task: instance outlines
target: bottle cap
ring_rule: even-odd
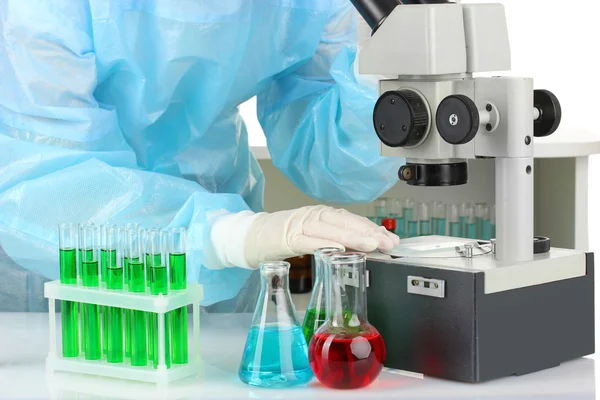
[[[396,219],[392,218],[386,218],[382,220],[382,225],[389,231],[395,231],[396,227]]]

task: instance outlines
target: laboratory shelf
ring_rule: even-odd
[[[145,293],[130,293],[125,290],[121,291],[109,290],[102,287],[87,287],[62,284],[58,281],[44,283],[44,293],[49,302],[49,353],[46,360],[46,370],[50,373],[58,371],[153,383],[164,384],[187,377],[196,376],[202,371],[202,362],[200,354],[200,302],[203,298],[203,286],[193,283],[186,289],[172,292],[168,294],[151,295],[149,291]],[[114,307],[126,310],[134,310],[157,314],[157,326],[158,361],[155,369],[149,356],[147,366],[131,366],[125,356],[122,363],[108,363],[105,355],[99,360],[86,360],[83,355],[83,349],[78,357],[62,357],[62,349],[58,345],[61,341],[61,332],[57,336],[56,321],[56,301],[69,301],[106,307]],[[188,362],[184,364],[173,364],[168,369],[165,357],[165,342],[170,342],[164,334],[170,330],[167,324],[171,319],[165,317],[171,311],[192,305],[191,324],[193,328],[191,332],[193,343],[188,352]],[[190,317],[186,312],[188,322]]]

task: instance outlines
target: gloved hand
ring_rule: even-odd
[[[247,211],[222,217],[215,223],[211,232],[211,240],[222,265],[256,268],[260,262],[271,260],[281,260],[298,255],[309,254],[322,247],[339,246],[359,251],[368,252],[378,249],[389,250],[398,244],[400,240],[397,236],[365,218],[353,214],[345,210],[322,206],[311,206],[293,210],[270,213],[253,214]]]

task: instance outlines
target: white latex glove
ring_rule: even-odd
[[[219,268],[237,266],[245,268],[257,268],[260,262],[280,260],[299,255],[310,254],[321,247],[339,246],[368,253],[377,249],[390,250],[399,243],[400,239],[396,235],[377,225],[366,218],[355,215],[345,210],[322,206],[310,206],[293,210],[270,213],[254,214],[248,211],[236,214],[231,214],[221,217],[215,222],[211,231],[211,239],[218,261],[212,266],[206,265],[210,268]]]

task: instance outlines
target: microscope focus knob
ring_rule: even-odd
[[[534,137],[542,137],[549,136],[557,130],[561,122],[562,114],[560,103],[557,97],[551,92],[547,90],[534,90],[534,108],[537,109],[538,115],[534,122]]]
[[[479,129],[480,125],[480,116],[476,105],[469,97],[462,95],[452,95],[445,98],[438,106],[436,117],[436,125],[441,137],[448,143],[454,145],[458,145],[465,144],[473,140]]]
[[[374,127],[379,138],[384,144],[390,147],[410,147],[419,144],[427,134],[430,123],[428,109],[427,105],[420,95],[411,90],[400,90],[398,91],[388,91],[381,95],[375,106],[373,116]]]

